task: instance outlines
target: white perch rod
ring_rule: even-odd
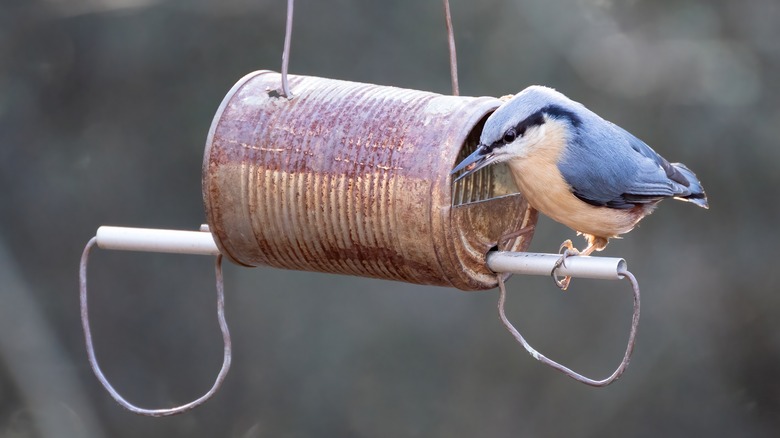
[[[210,232],[154,229],[107,226],[100,226],[97,231],[97,246],[103,249],[170,253],[218,256],[219,251]],[[493,251],[488,254],[487,259],[488,267],[495,272],[548,276],[561,256],[556,254]],[[622,278],[620,272],[626,268],[626,261],[620,258],[577,256],[572,256],[566,259],[566,264],[558,269],[557,275],[584,278],[617,280]]]
[[[154,252],[216,256],[220,253],[210,232],[200,231],[189,231],[103,226],[97,229],[97,246],[103,249]]]
[[[487,257],[487,265],[493,272],[511,273],[529,275],[539,275],[550,276],[556,263],[562,255],[556,254],[517,252],[491,251]],[[620,272],[626,269],[626,262],[623,258],[576,256],[571,256],[566,259],[565,266],[561,266],[557,271],[557,275],[581,278],[616,280],[624,278]]]

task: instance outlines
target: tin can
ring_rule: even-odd
[[[475,149],[484,120],[503,102],[491,97],[456,97],[415,90],[304,76],[288,76],[294,98],[287,100],[276,91],[281,75],[270,71],[256,71],[242,78],[227,94],[217,112],[208,135],[203,166],[203,196],[209,227],[222,254],[233,262],[248,266],[264,265],[281,268],[362,276],[430,285],[450,286],[465,290],[483,290],[497,286],[496,274],[486,267],[486,253],[500,244],[501,237],[536,223],[536,215],[516,188],[504,166],[492,166],[453,184],[450,172],[457,161]],[[530,242],[532,231],[506,241],[501,249],[524,250]]]

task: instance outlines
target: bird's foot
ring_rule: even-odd
[[[562,279],[559,279],[557,275],[557,270],[562,267],[566,267],[566,258],[580,255],[580,251],[575,248],[571,240],[568,239],[562,243],[559,249],[561,256],[555,264],[551,272],[551,276],[556,284],[560,289],[566,291],[571,280],[571,276],[566,276]]]

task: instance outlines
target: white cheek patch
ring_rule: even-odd
[[[522,136],[518,136],[516,141],[509,145],[505,146],[506,152],[514,158],[524,159],[537,152],[540,147],[543,146],[545,135],[544,125],[530,129]]]
[[[528,146],[528,149],[536,149],[543,145],[546,133],[546,124],[530,129],[526,134],[526,142]]]

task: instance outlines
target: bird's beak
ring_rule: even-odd
[[[458,172],[465,169],[466,170],[453,181],[457,181],[493,163],[493,154],[487,152],[487,148],[483,145],[479,145],[475,151],[461,162],[451,171],[451,176]]]

